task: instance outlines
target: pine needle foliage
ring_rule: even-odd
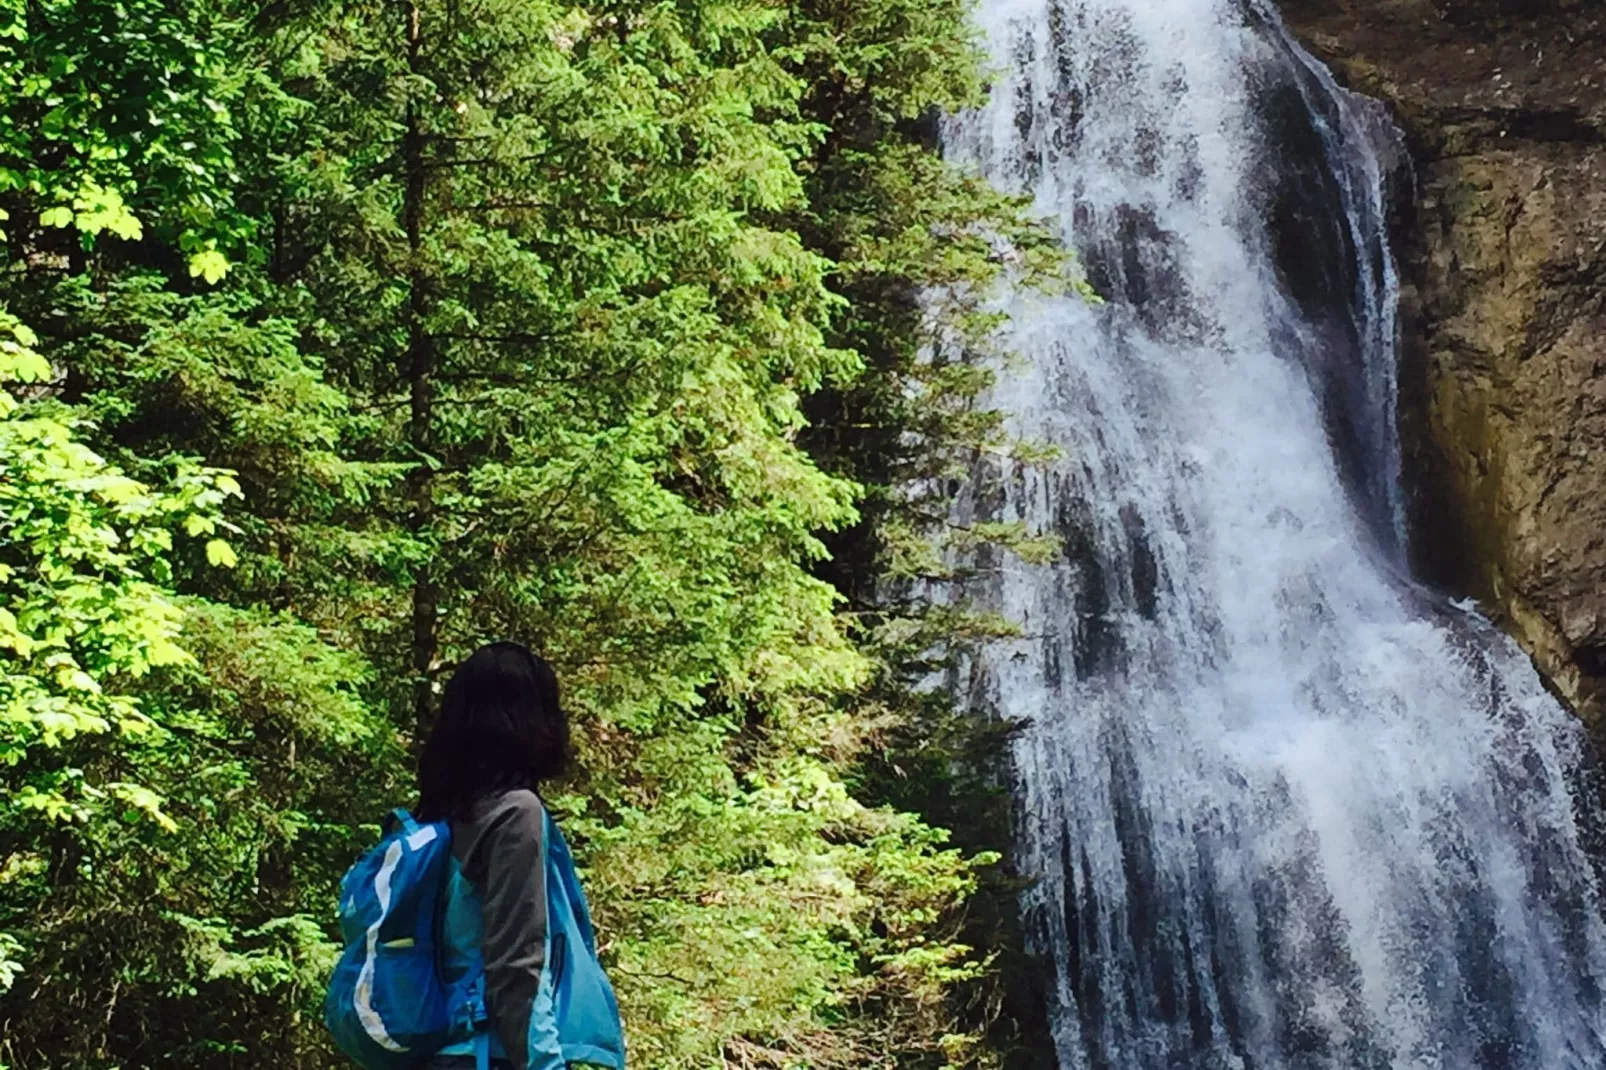
[[[946,485],[978,452],[1015,450],[982,404],[993,319],[985,297],[1007,272],[1052,284],[1062,265],[1021,204],[942,163],[932,134],[939,114],[977,102],[985,75],[965,2],[709,0],[574,4],[538,0],[8,1],[0,4],[0,183],[9,269],[0,286],[0,787],[0,1067],[336,1067],[317,1013],[333,947],[333,887],[386,808],[410,801],[412,753],[453,664],[485,640],[511,636],[539,648],[560,667],[580,746],[574,774],[549,797],[580,857],[638,1067],[955,1067],[998,1061],[990,949],[967,944],[966,906],[997,861],[997,823],[965,824],[936,805],[967,742],[923,759],[918,790],[894,790],[896,754],[945,712],[916,690],[931,636],[955,641],[992,625],[963,613],[925,614],[909,585],[941,578]],[[1003,529],[965,533],[1028,554],[1030,541]]]

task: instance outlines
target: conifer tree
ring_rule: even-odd
[[[316,1021],[336,882],[385,808],[408,800],[412,746],[453,663],[486,638],[523,638],[559,664],[581,744],[577,774],[550,799],[581,854],[639,1066],[936,1065],[987,1058],[951,995],[986,969],[955,933],[986,852],[965,856],[918,813],[947,782],[942,761],[921,761],[923,789],[892,790],[886,757],[929,725],[907,687],[941,621],[881,598],[939,558],[928,542],[942,502],[906,496],[978,449],[1005,446],[975,399],[987,380],[965,359],[928,359],[936,328],[973,349],[988,338],[980,297],[1001,272],[995,237],[1049,260],[1019,206],[941,164],[932,135],[935,112],[974,101],[981,69],[962,3],[699,0],[573,5],[534,0],[304,0],[241,10],[225,0],[169,5],[55,0],[6,8],[0,88],[11,98],[0,140],[12,270],[0,283],[0,300],[35,326],[52,374],[16,393],[23,416],[54,414],[130,478],[160,488],[186,472],[227,470],[239,490],[197,535],[175,511],[159,589],[187,658],[100,682],[161,728],[140,740],[103,733],[76,767],[96,776],[134,768],[148,799],[75,828],[0,807],[0,990],[0,1061],[13,1066],[335,1066]],[[45,765],[0,767],[0,787],[61,771]],[[0,563],[34,567],[1,532]]]

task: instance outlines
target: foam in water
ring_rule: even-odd
[[[1021,868],[1040,877],[1023,901],[1030,941],[1046,963],[1055,1045],[1065,1070],[1598,1070],[1606,1065],[1606,937],[1597,875],[1584,845],[1576,774],[1589,760],[1583,736],[1511,644],[1471,612],[1427,595],[1406,576],[1394,402],[1396,281],[1382,214],[1398,138],[1376,105],[1344,91],[1286,36],[1274,11],[1224,0],[982,0],[981,16],[1000,70],[989,107],[949,124],[946,150],[1006,187],[1026,191],[1064,230],[1107,304],[1012,294],[1012,348],[1023,358],[1004,372],[992,398],[1021,434],[1062,448],[1053,467],[979,470],[959,512],[1025,523],[1064,542],[1057,564],[993,568],[971,594],[1021,622],[1025,637],[992,647],[955,684],[981,706],[1026,725],[1015,746]]]

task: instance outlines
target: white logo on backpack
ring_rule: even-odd
[[[384,1023],[372,1005],[372,988],[379,929],[389,911],[391,899],[391,878],[402,856],[402,843],[394,840],[387,849],[382,865],[375,878],[374,886],[381,913],[368,927],[366,933],[366,957],[355,986],[354,1002],[358,1017],[365,1031],[380,1046],[393,1052],[406,1052],[406,1047],[396,1042],[386,1030]],[[434,829],[424,829],[430,832],[433,838]],[[430,842],[428,837],[421,844]]]

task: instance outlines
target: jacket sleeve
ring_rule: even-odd
[[[542,984],[548,949],[544,807],[535,793],[521,789],[488,799],[477,809],[461,860],[465,873],[480,891],[483,910],[482,950],[485,970],[487,1007],[493,1028],[517,1070],[536,1070],[547,1062],[540,1041],[548,1031],[554,1033],[550,984]]]

